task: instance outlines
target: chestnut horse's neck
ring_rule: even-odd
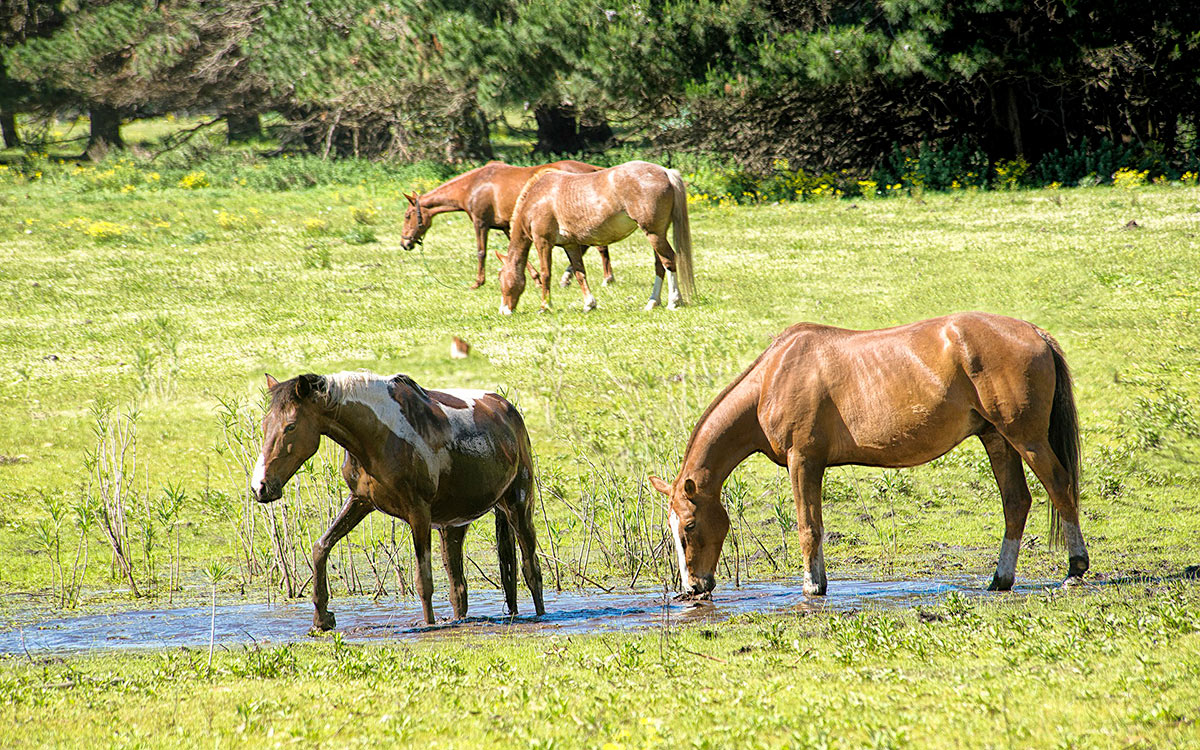
[[[481,167],[469,171],[450,180],[428,192],[419,196],[418,200],[422,209],[434,214],[453,211],[465,211],[467,199],[473,190],[480,173],[486,167]]]
[[[752,367],[715,399],[702,416],[692,433],[683,459],[679,480],[691,479],[697,484],[698,496],[719,499],[722,486],[729,475],[739,464],[752,454],[766,450],[769,446],[758,419],[759,378],[751,376]]]

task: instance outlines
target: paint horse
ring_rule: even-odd
[[[385,377],[358,372],[323,376],[307,374],[281,383],[267,375],[271,404],[263,420],[264,444],[250,485],[258,501],[265,503],[278,499],[285,484],[316,450],[323,434],[347,450],[341,473],[350,488],[350,497],[326,533],[313,546],[314,629],[329,630],[336,626],[328,605],[326,563],[331,548],[375,509],[406,521],[411,529],[418,568],[414,576],[426,624],[434,621],[432,602],[431,529],[440,531],[443,562],[451,584],[450,596],[456,620],[467,613],[467,591],[463,565],[463,543],[468,524],[495,507],[496,534],[502,581],[509,613],[517,613],[514,531],[522,553],[524,577],[538,615],[544,614],[542,582],[532,515],[533,468],[530,441],[519,411],[496,393],[463,390],[427,391],[404,375]]]
[[[539,169],[552,168],[575,173],[596,171],[600,168],[578,161],[565,160],[542,166],[524,167],[511,166],[500,162],[492,162],[458,176],[423,195],[415,193],[405,196],[409,203],[404,218],[401,241],[402,249],[410,250],[421,242],[432,225],[433,217],[442,213],[465,211],[471,220],[476,236],[478,266],[476,279],[471,288],[477,288],[484,283],[489,230],[498,229],[508,234],[515,204],[524,185]],[[604,285],[614,282],[608,247],[602,245],[597,248],[602,260]]]
[[[805,568],[803,588],[805,595],[825,595],[827,583],[823,551],[822,478],[826,467],[851,464],[895,468],[919,465],[943,455],[970,436],[978,436],[987,452],[1002,500],[1006,528],[990,590],[1009,590],[1013,585],[1018,552],[1032,498],[1021,466],[1024,460],[1046,489],[1051,502],[1051,538],[1066,542],[1069,551],[1068,584],[1081,580],[1090,563],[1079,525],[1079,433],[1071,377],[1060,347],[1048,333],[1025,321],[983,313],[962,313],[883,330],[854,331],[803,323],[787,329],[709,405],[690,436],[678,476],[671,484],[651,476],[652,486],[669,497],[669,522],[673,533],[685,597],[707,597],[714,586],[714,574],[730,520],[719,499],[723,482],[735,467],[752,453],[761,453],[789,471]]]
[[[542,310],[549,308],[550,299],[551,251],[555,245],[564,247],[583,293],[585,311],[593,309],[597,303],[588,289],[582,259],[583,249],[590,245],[608,245],[620,241],[639,228],[646,234],[656,258],[656,279],[646,310],[658,306],[665,273],[669,288],[669,309],[683,304],[694,292],[686,187],[677,171],[641,161],[632,161],[608,169],[576,175],[555,169],[544,169],[533,176],[519,195],[511,224],[508,256],[499,256],[504,263],[500,275],[502,315],[514,311],[525,286],[525,272],[531,247],[536,247],[541,267],[537,278],[542,290]],[[667,231],[673,228],[674,248],[667,238]]]

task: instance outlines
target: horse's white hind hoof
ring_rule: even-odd
[[[675,310],[680,308],[684,306],[683,302],[679,300],[669,300],[667,307],[668,310]]]
[[[573,276],[572,272],[569,270],[564,273],[560,281],[560,285],[564,288],[568,288],[571,284]]]
[[[504,315],[512,315],[513,311],[505,304],[501,304],[499,308],[499,314]]]
[[[597,308],[597,301],[593,296],[589,295],[583,302],[583,308],[584,312],[589,312]]]
[[[650,299],[646,304],[644,308],[645,311],[651,311],[657,307],[658,307],[660,303],[657,299]]]
[[[615,277],[609,276],[602,279],[602,286],[607,287],[615,284]]]

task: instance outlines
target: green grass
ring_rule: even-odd
[[[576,637],[515,635],[507,638],[429,639],[418,643],[358,646],[335,639],[309,645],[270,646],[217,653],[210,671],[205,649],[53,659],[6,658],[0,677],[0,719],[12,748],[85,744],[117,747],[302,746],[376,746],[384,742],[406,747],[671,748],[1191,748],[1200,743],[1196,714],[1200,673],[1200,591],[1196,586],[1112,586],[1101,592],[970,599],[960,596],[921,612],[805,613],[740,618],[733,623],[668,631]]]

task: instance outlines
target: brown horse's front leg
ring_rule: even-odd
[[[475,225],[475,231],[477,243],[477,278],[470,288],[477,289],[485,283],[485,265],[487,249],[487,243],[489,228],[486,224],[477,223]]]
[[[443,562],[450,584],[450,596],[455,618],[460,620],[466,617],[468,604],[467,597],[467,585],[463,562],[465,534],[467,530],[466,526],[459,527],[447,527],[440,529],[441,545]]]
[[[788,457],[788,469],[792,485],[797,516],[801,551],[805,567],[803,591],[808,596],[824,596],[827,591],[827,581],[823,551],[823,534],[821,486],[824,467],[810,462],[794,450]]]
[[[602,286],[606,287],[615,283],[615,279],[610,259],[609,248],[606,246],[598,246],[597,250],[601,258],[602,264]]]
[[[351,495],[330,527],[314,545],[313,552],[313,603],[315,608],[313,630],[318,631],[328,631],[336,626],[335,616],[327,610],[328,596],[327,573],[327,560],[329,553],[334,545],[353,530],[371,511],[372,507],[369,502],[355,495]]]
[[[426,624],[434,624],[434,613],[432,603],[433,586],[431,560],[431,524],[427,513],[423,514],[417,513],[421,517],[410,518],[409,522],[411,528],[417,567],[414,576],[416,589],[422,603],[423,615]]]
[[[564,248],[567,254],[576,279],[578,280],[583,297],[583,308],[585,312],[595,309],[597,305],[596,300],[588,288],[583,258],[584,247],[576,246],[571,246]]]

